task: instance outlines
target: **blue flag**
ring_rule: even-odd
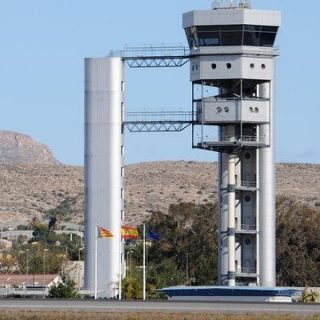
[[[147,235],[147,238],[151,240],[160,241],[160,235],[152,231],[149,231]]]

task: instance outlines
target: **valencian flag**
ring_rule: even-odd
[[[126,226],[122,226],[121,229],[121,235],[122,239],[128,240],[133,239],[137,239],[139,236],[137,228],[133,227]]]
[[[111,233],[112,232],[102,227],[99,227],[98,225],[98,238],[109,238],[113,237],[113,234]]]

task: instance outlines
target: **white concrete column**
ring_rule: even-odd
[[[235,228],[235,155],[230,154],[228,158],[228,216],[228,286],[235,286]]]
[[[120,236],[121,220],[123,216],[123,183],[122,152],[123,148],[122,129],[124,94],[124,68],[122,58],[105,57],[107,58],[91,58],[85,59],[85,289],[93,290],[95,281],[94,274],[97,269],[97,288],[98,297],[104,297],[111,298],[116,297],[119,293],[121,250],[121,240]],[[97,239],[97,268],[95,262],[95,239],[97,235],[96,225],[105,228],[112,232],[113,238]]]
[[[235,261],[235,202],[236,198],[235,189],[235,176],[236,172],[235,170],[236,160],[236,156],[233,154],[229,154],[228,157],[228,231],[227,229],[228,237],[228,286],[235,286],[235,274],[236,270]],[[234,126],[228,126],[228,136],[232,139],[235,134],[235,130]]]
[[[228,193],[227,189],[228,185],[228,154],[224,153],[219,153],[219,216],[219,277],[219,285],[228,285],[228,236],[227,232],[228,228]],[[221,127],[220,132],[219,131],[220,136],[228,136],[227,127]]]
[[[266,148],[261,148],[259,151],[259,233],[259,253],[260,257],[259,261],[260,277],[260,286],[272,287],[275,286],[276,273],[275,242],[275,177],[274,154],[274,118],[272,86],[273,82],[266,82],[266,83],[259,85],[259,97],[269,99],[270,113],[270,124],[261,125],[259,132],[260,137],[265,137],[266,141],[270,145]]]

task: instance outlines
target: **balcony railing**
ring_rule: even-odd
[[[222,136],[220,140],[222,141],[231,142],[241,142],[239,141],[246,142],[264,142],[265,138],[264,136],[259,136],[261,137],[253,136],[243,135],[241,136],[237,136],[233,137],[227,136]]]
[[[206,102],[225,101],[238,101],[242,100],[251,101],[269,101],[269,99],[267,98],[243,96],[242,99],[239,95],[231,96],[226,96],[220,95],[218,96],[213,96],[204,98],[203,101]]]
[[[256,231],[257,226],[255,225],[242,224],[238,226],[237,229],[237,230],[246,231]]]
[[[199,138],[199,143],[210,145],[211,144],[218,144],[222,143],[233,144],[249,143],[255,144],[253,143],[263,144],[267,141],[265,136],[256,136],[242,135],[238,135],[236,136],[221,136],[220,138],[216,137],[209,137]]]
[[[241,267],[236,273],[236,274],[249,275],[255,274],[257,273],[257,269],[255,268],[251,268]]]
[[[236,190],[251,191],[255,191],[259,188],[257,188],[257,184],[256,181],[241,181],[241,183],[237,185],[236,186]]]
[[[241,187],[250,188],[256,188],[257,184],[256,185],[256,181],[248,181],[242,180],[241,183]]]

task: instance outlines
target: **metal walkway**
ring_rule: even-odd
[[[178,132],[182,131],[190,125],[192,124],[193,120],[192,112],[184,111],[152,111],[148,112],[127,112],[124,123],[125,127],[131,132]]]
[[[123,50],[117,51],[110,51],[109,56],[114,57],[121,57],[127,64],[131,68],[139,68],[162,67],[181,67],[189,61],[190,55],[190,49],[183,46],[148,46],[146,47],[127,47]]]

